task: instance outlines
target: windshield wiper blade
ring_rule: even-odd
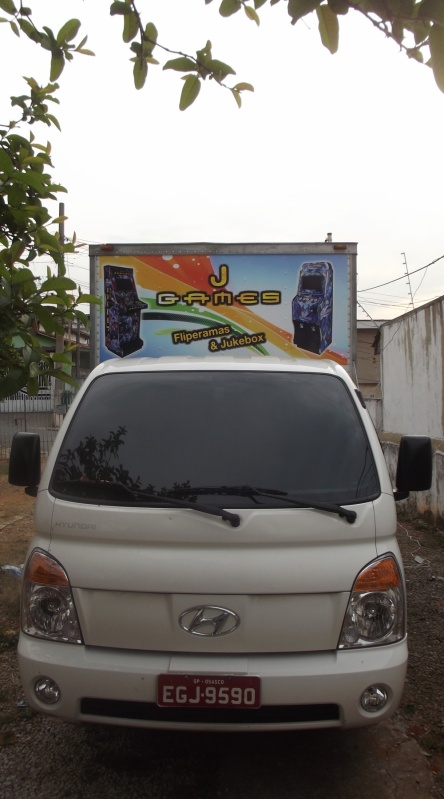
[[[238,485],[223,485],[213,486],[209,485],[203,486],[195,486],[175,487],[168,490],[168,494],[190,494],[197,495],[201,494],[224,495],[254,496],[263,494],[273,496],[285,496],[287,492],[281,490],[270,488],[256,488],[246,484]]]
[[[232,527],[238,527],[240,524],[240,515],[229,512],[223,508],[192,501],[182,500],[175,497],[141,489],[131,488],[118,481],[109,481],[91,480],[78,478],[78,479],[58,481],[68,485],[78,484],[84,487],[99,487],[116,489],[120,489],[132,496],[137,496],[153,500],[158,500],[164,503],[197,511],[220,517],[225,521],[229,521]]]
[[[171,493],[210,494],[219,494],[249,496],[252,498],[261,496],[271,498],[275,498],[287,502],[293,506],[298,507],[310,507],[314,509],[337,514],[341,517],[346,518],[348,523],[353,524],[357,517],[356,512],[348,509],[336,503],[326,503],[309,499],[297,499],[290,496],[283,490],[271,488],[258,488],[247,484],[240,485],[202,486],[194,486],[178,487],[173,489],[169,489],[167,493]]]
[[[238,527],[240,524],[240,515],[232,513],[223,508],[217,506],[207,505],[203,503],[178,499],[179,498],[154,492],[139,491],[138,493],[142,496],[159,500],[177,507],[183,507],[209,514],[209,515],[220,516],[224,521],[229,521],[232,527]]]
[[[274,499],[276,497],[281,500],[287,502],[296,507],[309,507],[314,509],[337,514],[338,516],[346,518],[346,519],[349,524],[353,524],[357,517],[357,513],[338,504],[334,503],[327,503],[315,501],[308,498],[307,499],[301,498],[297,499],[290,496],[285,492],[274,492],[263,491],[259,489],[253,489],[255,494],[259,496],[267,496]]]

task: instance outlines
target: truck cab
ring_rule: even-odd
[[[19,664],[27,701],[36,710],[68,720],[187,730],[276,730],[321,727],[347,728],[371,724],[391,716],[400,701],[407,661],[404,573],[396,538],[395,496],[373,424],[351,379],[341,367],[329,361],[210,358],[113,359],[95,368],[70,409],[40,476],[38,442],[34,434],[17,434],[11,454],[10,481],[37,493],[35,531],[24,569]],[[397,488],[401,495],[430,487],[431,440],[415,436],[404,440]]]

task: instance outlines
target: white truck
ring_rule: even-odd
[[[37,495],[35,529],[24,569],[19,661],[26,699],[34,709],[68,720],[178,729],[213,730],[275,730],[320,727],[353,727],[374,723],[391,715],[400,701],[407,663],[405,588],[401,556],[397,545],[395,500],[431,486],[431,446],[428,437],[403,438],[394,493],[376,433],[357,388],[343,367],[326,357],[266,357],[247,339],[264,332],[256,328],[227,333],[216,317],[211,325],[168,324],[167,338],[199,334],[189,342],[206,343],[206,355],[144,357],[113,355],[94,369],[70,408],[40,477],[39,438],[24,432],[13,438],[9,481]],[[225,338],[246,339],[228,354],[210,347]],[[150,308],[150,297],[145,293],[139,300]]]

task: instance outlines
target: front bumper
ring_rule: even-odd
[[[407,665],[407,639],[396,644],[357,650],[296,654],[204,656],[119,650],[49,642],[33,638],[22,633],[19,642],[19,666],[26,699],[33,709],[72,722],[94,722],[151,728],[226,731],[241,730],[283,730],[331,727],[351,728],[373,724],[392,715],[400,702]],[[259,710],[159,708],[156,703],[157,676],[164,673],[257,675],[261,678],[262,706]],[[390,698],[382,710],[371,713],[364,710],[360,703],[361,692],[376,683],[385,687]],[[34,686],[40,677],[48,677],[57,683],[61,691],[61,699],[54,705],[47,705],[35,696]]]

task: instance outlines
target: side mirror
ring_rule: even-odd
[[[40,444],[40,435],[32,433],[21,432],[15,434],[12,440],[9,463],[9,482],[13,485],[30,487],[28,493],[36,495],[36,489],[40,481],[41,471]]]
[[[430,489],[432,480],[432,449],[431,438],[424,436],[404,436],[400,442],[396,478],[396,491],[394,492],[395,500],[405,499],[409,496],[410,491],[421,491]]]

